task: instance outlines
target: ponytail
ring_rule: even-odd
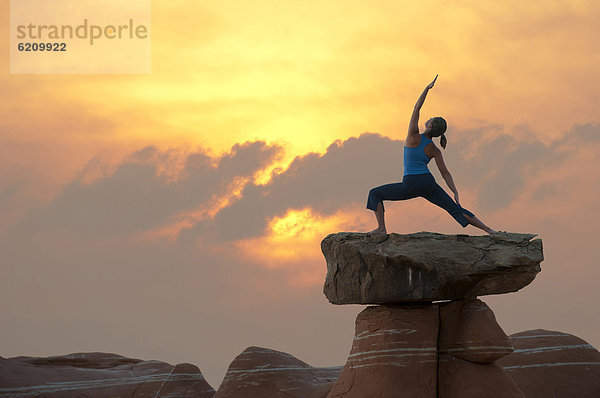
[[[441,117],[435,117],[432,119],[431,136],[436,137],[440,136],[440,142],[441,146],[445,149],[447,144],[447,140],[444,134],[447,128],[447,124],[445,120]]]

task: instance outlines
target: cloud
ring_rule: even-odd
[[[221,211],[212,219],[202,220],[194,227],[184,232],[184,236],[209,236],[216,241],[230,241],[255,237],[264,234],[268,220],[281,216],[289,209],[300,209],[308,207],[325,216],[331,215],[347,206],[365,203],[369,189],[382,184],[401,181],[403,172],[402,158],[403,141],[389,139],[376,134],[364,134],[359,137],[337,142],[329,146],[324,154],[312,153],[295,159],[287,170],[276,176],[266,185],[247,184],[241,194],[241,198]],[[465,189],[475,194],[476,202],[471,204],[486,213],[507,209],[525,191],[537,189],[537,178],[552,169],[562,167],[568,160],[578,156],[577,148],[568,148],[562,140],[543,143],[530,136],[525,139],[518,139],[507,132],[487,136],[488,129],[497,130],[497,126],[486,128],[453,132],[452,145],[443,155],[460,192]],[[587,125],[574,128],[565,134],[567,140],[581,141],[581,137],[597,137],[598,125]],[[433,161],[429,166],[438,182],[449,192]]]
[[[556,152],[550,147],[536,141],[520,141],[509,135],[502,135],[483,145],[480,149],[480,158],[464,164],[456,163],[462,180],[469,177],[476,169],[478,174],[484,171],[484,175],[479,175],[480,179],[474,178],[472,185],[478,186],[479,193],[477,204],[484,211],[492,211],[508,207],[531,178],[535,171],[551,160],[558,163],[565,158],[566,153]]]
[[[88,184],[78,179],[70,183],[45,207],[32,211],[27,218],[15,227],[22,235],[45,230],[64,230],[76,235],[82,234],[91,238],[120,236],[159,227],[178,215],[204,205],[211,206],[213,197],[226,194],[230,184],[234,178],[244,177],[249,178],[274,160],[282,148],[267,145],[261,142],[234,145],[229,153],[215,159],[201,151],[189,153],[185,158],[179,179],[171,181],[157,172],[164,161],[168,161],[170,155],[150,146],[130,155],[112,174],[97,179]]]
[[[183,155],[148,147],[133,153],[110,174],[87,183],[80,179],[70,182],[46,207],[33,211],[17,227],[23,232],[59,229],[91,237],[120,236],[159,228],[175,221],[187,212],[214,210],[211,217],[202,217],[191,221],[179,236],[181,242],[191,242],[198,238],[215,243],[229,242],[263,236],[269,220],[284,216],[288,210],[309,208],[325,218],[351,206],[363,207],[370,188],[402,179],[403,141],[390,139],[377,134],[367,133],[360,136],[332,143],[323,154],[311,153],[295,158],[285,171],[273,175],[268,183],[261,185],[252,181],[252,176],[269,166],[282,155],[282,148],[257,142],[234,145],[227,154],[216,158],[203,151],[191,152]],[[546,176],[550,170],[559,170],[593,145],[597,145],[600,128],[597,124],[576,125],[559,140],[542,143],[529,134],[526,139],[518,139],[496,126],[450,132],[450,145],[443,155],[460,192],[468,191],[477,198],[471,205],[486,213],[506,209],[525,192],[533,199],[547,198],[559,193],[555,188],[558,177]],[[166,177],[160,171],[178,162],[180,166],[176,176]],[[3,203],[9,202],[16,189],[14,185],[2,193]],[[440,185],[447,189],[433,162],[429,165]],[[225,201],[235,187],[239,193]]]
[[[539,186],[534,192],[532,196],[533,200],[544,200],[544,199],[552,197],[556,195],[558,191],[556,184],[551,184],[547,183]]]
[[[247,185],[241,193],[241,198],[217,214],[214,219],[202,221],[184,234],[210,236],[217,241],[228,241],[259,236],[264,232],[268,218],[283,215],[287,209],[299,209],[305,207],[310,207],[323,214],[331,214],[348,205],[358,203],[365,203],[370,188],[391,181],[400,181],[402,177],[402,141],[392,140],[376,134],[364,134],[359,137],[333,143],[327,149],[325,154],[312,153],[296,158],[283,173],[274,176],[267,185]]]
[[[556,145],[560,145],[566,147],[573,145],[577,148],[578,147],[584,145],[588,145],[589,143],[596,144],[600,142],[600,125],[598,124],[586,123],[588,124],[576,124],[569,130],[564,138],[560,140],[555,142]]]

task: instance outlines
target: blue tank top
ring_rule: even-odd
[[[424,150],[425,146],[432,142],[432,140],[423,134],[420,134],[421,137],[420,144],[416,147],[411,148],[404,146],[404,175],[409,175],[430,173],[427,165],[431,159],[426,155]]]

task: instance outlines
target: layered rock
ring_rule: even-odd
[[[448,354],[441,354],[439,357],[439,369],[437,382],[438,394],[438,398],[479,398],[483,397],[504,398],[524,398],[526,397],[504,369],[495,363],[481,364],[471,362],[460,359]]]
[[[332,304],[375,304],[445,300],[456,300],[484,295],[514,292],[531,283],[540,269],[540,263],[543,259],[541,239],[531,239],[536,235],[530,234],[500,233],[489,236],[448,235],[426,232],[404,235],[395,234],[377,235],[343,232],[327,236],[320,245],[327,262],[327,274],[323,292]]]
[[[288,398],[292,397],[305,398],[324,398],[330,390],[342,367],[319,368],[311,366],[289,354],[282,352],[260,347],[249,347],[236,357],[230,365],[223,381],[214,398],[242,398],[253,397]]]
[[[470,299],[450,302],[440,306],[440,325],[439,350],[440,354],[448,354],[456,358],[476,363],[489,364],[513,352],[513,347],[508,337],[496,321],[494,313],[485,303],[478,299]]]
[[[163,362],[127,358],[119,355],[103,353],[76,353],[67,355],[42,358],[26,357],[0,358],[0,397],[32,397],[37,396],[66,398],[83,396],[92,398],[119,397],[155,397],[208,398],[213,396],[215,392],[207,382],[197,367],[187,363],[174,365]]]
[[[438,397],[449,398],[475,398],[490,396],[490,391],[494,392],[493,397],[498,398],[524,398],[524,395],[505,370],[493,362],[513,352],[513,348],[508,337],[497,323],[494,314],[486,304],[478,299],[467,299],[440,304],[440,330],[438,342],[439,362],[437,383]]]
[[[536,235],[504,233],[486,236],[448,235],[423,232],[409,235],[378,235],[343,233],[329,235],[320,243],[327,262],[327,275],[323,291],[332,304],[381,304],[364,309],[357,317],[354,341],[345,367],[327,397],[416,397],[475,398],[491,396],[498,398],[525,398],[524,394],[505,369],[498,365],[497,361],[513,352],[512,343],[498,324],[491,309],[475,296],[517,291],[531,282],[540,270],[540,263],[543,259],[541,239],[531,240]]]
[[[439,316],[438,305],[426,305],[380,306],[368,307],[357,316],[354,341],[348,360],[337,381],[327,397],[331,398],[398,397],[436,397],[437,361],[437,345]]]
[[[600,352],[595,348],[580,338],[566,333],[538,329],[518,333],[511,335],[510,339],[515,349],[513,353],[499,360],[498,364],[504,368],[528,398],[565,398],[570,397],[585,398],[600,397]]]

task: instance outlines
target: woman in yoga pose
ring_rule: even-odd
[[[402,182],[383,185],[370,190],[367,203],[367,209],[374,210],[378,227],[369,233],[387,234],[385,223],[383,200],[405,200],[420,196],[446,210],[463,228],[470,224],[483,230],[489,234],[497,232],[487,226],[472,213],[461,207],[457,190],[450,173],[445,165],[441,151],[433,142],[432,137],[440,137],[440,145],[445,149],[447,142],[445,135],[447,125],[445,120],[440,117],[434,117],[425,122],[426,129],[423,134],[419,134],[418,122],[420,110],[430,89],[435,85],[437,74],[435,79],[426,87],[415,105],[410,122],[404,148],[404,174]],[[454,200],[437,184],[427,165],[431,158],[435,159],[436,164],[447,185],[454,194]]]

